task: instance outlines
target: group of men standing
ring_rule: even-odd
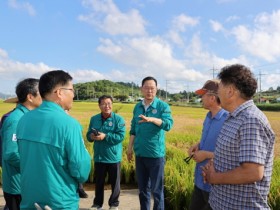
[[[73,87],[72,78],[68,73],[61,70],[55,70],[43,74],[39,80],[31,79],[24,80],[17,85],[16,90],[18,101],[16,109],[5,119],[1,131],[1,135],[3,143],[3,189],[6,202],[10,210],[17,209],[34,209],[34,203],[42,208],[46,207],[54,209],[78,209],[79,199],[77,191],[79,184],[85,182],[88,178],[91,166],[91,158],[84,144],[81,125],[65,111],[71,110],[75,92]],[[195,92],[202,97],[203,107],[209,110],[204,122],[201,140],[189,149],[189,154],[197,163],[195,171],[195,184],[190,209],[269,209],[267,199],[271,178],[273,159],[273,148],[275,136],[264,114],[254,105],[252,98],[257,88],[257,83],[251,71],[245,66],[237,64],[224,67],[218,75],[219,80],[211,80],[206,82],[202,89]],[[151,193],[154,200],[154,210],[164,210],[164,204],[165,132],[170,130],[174,124],[169,105],[156,97],[157,91],[157,80],[153,77],[147,77],[142,80],[141,89],[144,99],[135,105],[131,122],[129,143],[126,153],[130,162],[135,154],[136,175],[139,192],[140,210],[150,210]],[[86,137],[89,142],[93,142],[94,152],[94,169],[96,185],[95,196],[91,209],[101,209],[104,201],[104,190],[105,178],[107,174],[112,188],[112,192],[108,202],[111,210],[118,210],[120,190],[120,171],[123,148],[122,144],[126,131],[124,118],[112,111],[113,103],[113,97],[104,95],[99,98],[98,103],[101,112],[91,117]]]

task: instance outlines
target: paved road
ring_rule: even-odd
[[[140,209],[138,197],[138,190],[136,189],[123,189],[125,190],[121,190],[120,199],[119,198],[120,202],[119,209],[122,210],[138,210]],[[88,193],[89,197],[85,199],[80,199],[79,208],[81,210],[88,210],[91,206],[93,201],[94,191],[85,190]],[[109,197],[111,193],[111,191],[109,190],[105,190],[105,197],[104,201],[103,210],[107,210],[109,209],[108,202]],[[4,199],[3,195],[2,188],[0,188],[0,209],[3,209],[4,203]]]

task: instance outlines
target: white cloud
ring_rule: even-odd
[[[232,22],[236,20],[239,20],[240,18],[240,17],[235,15],[233,16],[229,16],[226,20],[226,22]]]
[[[272,12],[272,14],[264,13],[260,14],[255,18],[254,27],[250,29],[248,26],[242,25],[237,26],[232,29],[232,33],[235,37],[240,48],[246,52],[250,53],[252,55],[270,62],[273,62],[280,58],[280,20],[279,22],[280,16],[280,10]]]
[[[0,85],[0,91],[4,93],[8,93],[13,94],[12,89],[13,91],[17,83],[18,82],[23,79],[31,77],[34,78],[38,78],[44,73],[48,71],[54,69],[43,63],[40,63],[34,64],[26,62],[27,63],[17,61],[10,59],[7,52],[2,49],[0,49],[0,76],[1,80]]]
[[[0,48],[0,59],[4,59],[8,57],[8,53],[4,50]]]
[[[182,38],[180,34],[176,31],[170,30],[167,35],[167,36],[171,41],[179,46],[183,46],[184,43]]]
[[[136,9],[132,9],[126,13],[121,12],[117,6],[116,6],[112,0],[103,1],[97,0],[82,0],[82,4],[90,9],[91,13],[87,15],[80,15],[79,20],[83,21],[98,27],[101,30],[112,35],[131,35],[129,36],[136,35],[143,35],[146,33],[145,28],[146,22]]]
[[[213,30],[213,31],[217,32],[222,31],[224,31],[223,25],[217,21],[211,20],[209,21]]]
[[[236,58],[226,59],[217,56],[213,53],[209,52],[205,50],[200,38],[199,34],[195,34],[192,39],[190,44],[188,48],[186,48],[185,55],[188,61],[189,65],[196,66],[202,66],[205,70],[205,71],[209,70],[214,67],[215,69],[219,69],[227,65],[238,63],[242,63],[242,64],[246,65],[249,63],[246,57],[242,56],[242,55]],[[210,75],[209,73],[208,77],[208,79]],[[201,72],[203,73],[203,69]]]
[[[35,16],[36,14],[36,12],[32,5],[28,2],[19,2],[16,0],[8,0],[8,5],[13,8],[18,10],[22,10],[27,12],[30,16]]]
[[[43,63],[31,64],[33,63],[25,63],[17,61],[14,61],[7,58],[8,59],[1,59],[0,62],[0,74],[2,79],[15,79],[29,77],[34,77],[38,78],[41,74],[52,69],[52,68]]]
[[[73,82],[75,83],[79,83],[92,81],[105,79],[105,76],[102,74],[96,71],[92,70],[75,70],[77,71],[69,72],[70,74],[73,78]]]
[[[181,15],[174,17],[172,22],[173,24],[173,26],[174,30],[183,32],[185,31],[187,26],[191,26],[191,27],[195,26],[199,24],[199,18],[195,18],[188,16],[184,14],[181,14]]]
[[[167,33],[166,37],[170,39],[171,41],[179,46],[183,46],[184,44],[184,42],[181,33],[186,31],[187,27],[193,27],[199,24],[199,18],[196,17],[196,18],[191,17],[184,14],[182,14],[173,18],[171,28]]]
[[[192,69],[188,69],[185,64],[185,62],[174,58],[172,54],[172,49],[168,43],[159,37],[147,37],[143,38],[136,38],[123,40],[122,42],[115,43],[111,40],[101,40],[102,44],[98,48],[99,51],[108,56],[112,59],[126,66],[132,70],[126,72],[126,77],[132,78],[137,75],[137,77],[143,78],[144,76],[151,75],[161,78],[165,80],[179,80],[192,81],[199,80],[204,77],[201,73]]]

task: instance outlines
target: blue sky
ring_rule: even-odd
[[[29,77],[39,78],[42,73],[55,69],[62,69],[69,72],[73,77],[75,83],[107,79],[113,81],[133,82],[140,85],[143,78],[150,75],[157,78],[160,88],[166,89],[171,92],[176,92],[181,90],[192,91],[201,87],[205,81],[212,78],[223,66],[236,63],[240,63],[248,66],[252,69],[261,85],[262,91],[271,87],[275,88],[280,85],[280,0],[197,0],[193,1],[171,0],[52,0],[45,1],[31,0],[1,0],[0,5],[0,92],[13,94],[15,86],[19,80]]]

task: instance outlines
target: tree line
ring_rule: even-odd
[[[96,81],[81,83],[74,84],[75,92],[75,96],[74,100],[96,100],[102,95],[110,95],[114,98],[120,101],[130,101],[128,100],[135,101],[142,99],[141,91],[139,86],[133,82],[114,82],[107,80],[99,80]],[[196,95],[192,92],[188,92],[184,91],[177,93],[170,93],[160,88],[157,93],[158,97],[164,100],[172,101],[187,100],[191,100]]]

